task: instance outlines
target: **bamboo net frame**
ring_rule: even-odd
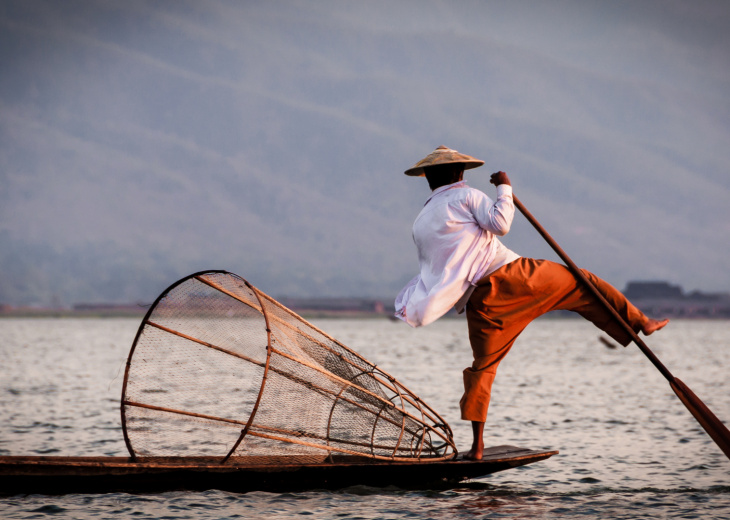
[[[121,402],[122,427],[127,447],[132,458],[203,456],[219,457],[222,464],[232,459],[262,464],[325,462],[340,454],[389,461],[446,460],[456,455],[452,431],[443,419],[398,380],[234,274],[224,271],[202,271],[177,281],[159,296],[142,321],[127,359]]]

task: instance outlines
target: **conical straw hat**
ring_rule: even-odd
[[[424,168],[437,165],[455,163],[463,163],[465,169],[469,169],[478,167],[484,164],[484,161],[478,159],[441,145],[423,159],[418,162],[412,167],[404,172],[408,176],[425,176]]]

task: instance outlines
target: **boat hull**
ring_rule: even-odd
[[[25,493],[46,494],[125,492],[131,493],[218,489],[235,492],[245,492],[258,490],[279,492],[318,489],[339,489],[357,485],[380,487],[394,486],[405,489],[442,489],[456,486],[463,481],[546,459],[559,452],[532,450],[510,446],[499,446],[486,449],[483,461],[452,460],[433,462],[426,460],[407,462],[374,461],[366,459],[342,458],[331,462],[312,464],[285,464],[267,465],[246,463],[245,458],[233,459],[224,464],[217,460],[194,457],[186,458],[157,458],[153,460],[135,460],[125,457],[65,457],[19,456],[0,457],[0,493],[7,495]]]

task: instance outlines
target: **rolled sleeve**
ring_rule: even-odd
[[[481,228],[498,236],[504,236],[509,232],[514,215],[515,210],[512,193],[512,186],[505,184],[497,186],[497,199],[494,203],[484,194],[473,201],[474,207],[471,208],[477,222]]]

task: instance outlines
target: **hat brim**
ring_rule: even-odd
[[[426,165],[424,166],[420,165],[422,161],[413,167],[405,171],[405,175],[412,176],[418,176],[420,177],[425,176],[425,169],[429,167],[444,164],[463,164],[465,170],[476,168],[485,164],[484,160],[472,159],[466,160],[456,160],[444,161],[433,164]]]

